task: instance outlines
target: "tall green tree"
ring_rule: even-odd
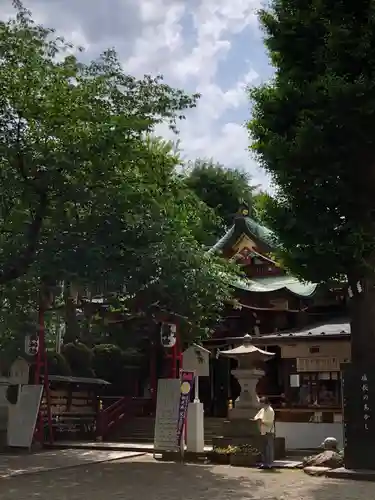
[[[212,160],[204,160],[200,159],[189,164],[187,169],[186,180],[186,184],[196,195],[200,199],[220,217],[221,221],[214,230],[214,237],[221,236],[223,232],[232,225],[234,217],[238,210],[241,203],[246,203],[251,210],[253,202],[253,196],[257,186],[251,185],[251,177],[247,172],[237,169],[227,168],[220,163],[216,163]]]
[[[374,1],[356,3],[339,0],[335,2],[324,1],[298,2],[290,0],[271,0],[269,8],[261,11],[260,20],[264,29],[266,45],[276,72],[272,81],[252,90],[250,94],[253,105],[253,117],[249,124],[254,149],[261,164],[271,175],[277,187],[277,195],[268,205],[268,219],[284,246],[283,260],[293,271],[310,280],[325,281],[347,277],[353,296],[351,300],[352,356],[356,362],[375,359],[375,187],[374,179],[375,133],[375,19]]]
[[[268,219],[267,217],[269,209],[270,204],[272,204],[273,200],[272,196],[268,192],[264,191],[260,191],[255,193],[253,197],[253,209],[252,211],[255,218],[261,223],[268,224]]]
[[[158,123],[167,122],[173,130],[185,109],[194,107],[198,96],[190,96],[163,83],[162,79],[148,77],[138,80],[124,72],[114,51],[108,51],[87,65],[71,54],[72,47],[50,30],[34,23],[30,14],[19,1],[14,1],[18,16],[8,22],[0,22],[0,131],[0,290],[10,308],[13,303],[7,296],[18,288],[32,290],[41,282],[52,285],[62,282],[66,285],[114,296],[124,310],[147,313],[152,306],[181,315],[192,330],[207,327],[215,319],[229,293],[228,285],[221,278],[223,267],[219,260],[208,259],[196,238],[202,206],[183,206],[182,185],[174,171],[179,160],[174,151],[156,144],[149,138]],[[22,303],[26,313],[30,311],[29,303]]]

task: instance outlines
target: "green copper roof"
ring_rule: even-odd
[[[272,231],[258,223],[249,217],[238,217],[235,221],[234,225],[227,232],[209,251],[211,253],[222,250],[227,246],[231,246],[235,244],[239,237],[244,234],[250,237],[252,236],[259,240],[270,247],[270,249],[277,247],[277,239],[275,235]]]
[[[236,278],[231,280],[234,287],[245,291],[261,293],[273,292],[284,289],[300,297],[308,297],[314,294],[318,285],[311,283],[303,283],[296,278],[291,276],[279,276],[277,277],[266,277],[254,279],[244,278]]]
[[[277,239],[275,234],[271,230],[266,227],[261,225],[249,217],[248,216],[245,220],[246,226],[250,233],[256,236],[260,240],[267,244],[271,247],[274,247],[277,243]]]
[[[263,293],[272,292],[284,289],[297,296],[302,297],[311,297],[315,292],[318,285],[311,283],[305,283],[292,276],[283,275],[281,276],[273,276],[253,279],[247,278],[229,277],[230,282],[234,288],[250,292]],[[271,250],[277,247],[278,243],[276,235],[269,229],[261,225],[249,217],[237,217],[234,224],[224,236],[210,249],[208,253],[220,252],[227,247],[233,246],[243,234],[258,240],[267,246]]]

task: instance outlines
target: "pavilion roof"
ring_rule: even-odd
[[[349,319],[345,317],[338,317],[340,318],[335,318],[330,321],[316,323],[307,327],[268,335],[263,335],[256,338],[258,344],[260,340],[279,340],[284,339],[288,340],[295,339],[301,339],[303,340],[323,338],[332,338],[349,337],[351,332]]]
[[[302,282],[295,277],[290,275],[283,275],[279,276],[272,276],[252,278],[242,277],[244,278],[235,277],[229,280],[234,288],[248,292],[263,293],[267,293],[279,291],[286,291],[298,297],[305,298],[311,297],[316,292],[318,285],[314,283]],[[236,217],[233,225],[229,230],[208,252],[209,254],[222,252],[229,247],[233,247],[241,236],[244,235],[255,241],[260,242],[270,251],[278,247],[277,237],[272,231],[258,223],[250,217],[240,216]]]
[[[234,288],[245,291],[259,293],[267,293],[285,290],[297,296],[306,298],[310,297],[315,293],[318,286],[317,284],[307,282],[303,282],[292,276],[288,275],[281,276],[271,276],[255,278],[234,278],[232,282]]]

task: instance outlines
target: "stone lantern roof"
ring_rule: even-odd
[[[251,361],[259,362],[260,361],[266,361],[270,359],[274,356],[274,353],[268,352],[258,348],[252,344],[252,337],[248,334],[246,334],[243,339],[243,343],[237,347],[229,350],[224,351],[220,351],[220,355],[221,355],[239,360],[246,358],[246,360]]]

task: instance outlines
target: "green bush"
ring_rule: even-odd
[[[76,343],[69,343],[63,346],[62,353],[67,361],[71,369],[71,371],[74,376],[87,377],[94,377],[93,368],[93,351],[82,343],[78,342]]]
[[[53,375],[70,376],[72,375],[72,371],[68,362],[64,355],[61,354],[54,351],[47,351],[48,369],[48,374]]]
[[[96,376],[112,383],[117,383],[125,378],[125,366],[126,366],[124,353],[120,347],[112,344],[100,344],[93,347],[93,366]]]

